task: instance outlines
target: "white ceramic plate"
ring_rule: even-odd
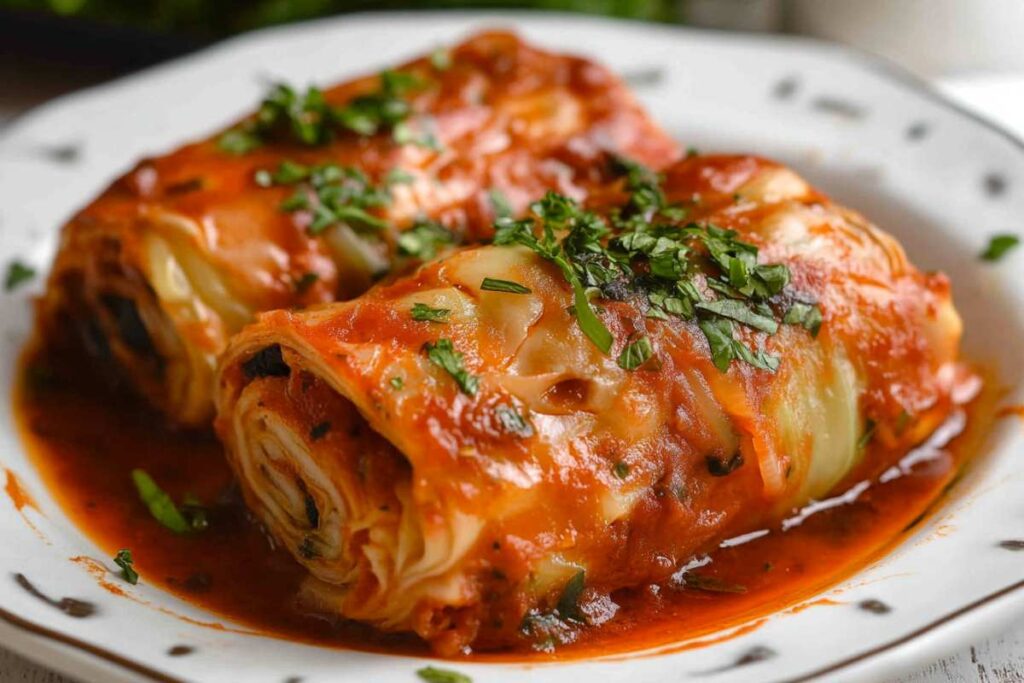
[[[1024,144],[970,116],[890,68],[843,49],[812,42],[746,37],[557,15],[443,14],[348,16],[252,34],[191,57],[48,104],[10,126],[0,141],[0,264],[19,256],[45,270],[62,220],[141,156],[165,151],[227,123],[257,102],[267,77],[326,83],[391,64],[484,27],[514,27],[543,46],[595,56],[629,77],[654,116],[678,139],[707,151],[752,151],[788,162],[841,201],[859,209],[897,236],[920,267],[948,272],[966,325],[966,354],[998,366],[1012,402],[1022,402],[1024,319],[1024,248],[994,266],[975,257],[993,232],[1024,232]],[[756,630],[715,645],[670,654],[553,665],[456,665],[476,681],[684,681],[880,679],[1021,618],[1024,604],[1024,534],[1024,434],[1017,420],[1002,420],[990,436],[980,460],[955,488],[950,503],[894,552],[829,594],[838,604],[777,615]],[[13,429],[9,395],[17,354],[30,329],[30,287],[0,298],[0,465],[25,486],[38,504],[18,511],[7,497],[0,498],[0,642],[49,665],[94,680],[287,681],[339,681],[412,682],[423,660],[320,648],[188,623],[221,621],[145,584],[130,589],[132,600],[111,596],[71,556],[106,557],[69,522],[34,472]],[[12,578],[22,571],[47,595],[81,597],[100,606],[93,619],[74,619],[21,589]],[[892,608],[885,616],[855,608],[862,599],[878,599]],[[175,644],[194,648],[188,656],[170,656]]]

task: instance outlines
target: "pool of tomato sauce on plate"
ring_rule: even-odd
[[[295,596],[305,572],[284,550],[274,548],[260,528],[246,513],[219,445],[211,433],[174,431],[137,399],[111,388],[77,364],[32,350],[22,359],[23,377],[16,391],[16,405],[23,438],[47,485],[70,518],[106,553],[108,561],[121,547],[132,550],[142,583],[156,586],[247,629],[283,638],[334,647],[428,656],[428,648],[412,636],[381,634],[366,626],[309,615],[298,607]],[[480,660],[568,659],[622,653],[677,643],[680,649],[714,641],[722,629],[749,630],[756,620],[800,603],[864,567],[914,530],[951,484],[994,412],[985,391],[968,409],[968,427],[938,457],[916,465],[909,473],[884,484],[873,483],[855,501],[811,516],[784,533],[777,527],[761,538],[712,553],[712,562],[696,570],[712,590],[644,587],[612,595],[621,608],[613,621],[583,632],[577,641],[552,653],[533,652],[525,641],[521,649],[471,655]],[[132,468],[143,468],[177,501],[194,494],[208,509],[209,527],[201,533],[177,536],[154,520],[139,499],[130,474]],[[853,608],[821,600],[815,609]]]

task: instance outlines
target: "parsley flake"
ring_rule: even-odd
[[[453,232],[441,224],[433,221],[425,220],[419,220],[410,228],[402,232],[397,239],[397,250],[400,255],[421,260],[428,260],[434,258],[442,247],[451,245],[456,243],[456,237]]]
[[[127,549],[120,549],[113,559],[114,563],[121,569],[121,576],[126,582],[132,585],[137,585],[139,580],[139,575],[133,565],[134,563],[131,550]]]
[[[217,146],[223,151],[235,155],[243,155],[258,148],[263,144],[259,135],[253,131],[240,128],[238,129],[232,129],[222,134],[218,139]]]
[[[506,217],[511,217],[514,213],[512,205],[505,194],[499,188],[491,188],[488,192],[488,197],[493,213],[497,218]]]
[[[532,436],[534,432],[532,427],[528,421],[514,408],[508,405],[500,404],[495,408],[495,413],[504,431],[526,438]]]
[[[809,331],[813,338],[817,336],[823,321],[821,311],[817,304],[809,304],[801,302],[794,302],[786,312],[783,317],[783,322],[787,324],[796,324],[800,325]]]
[[[416,673],[419,678],[427,683],[472,683],[472,679],[467,675],[448,669],[444,669],[432,666],[428,666],[417,670]]]
[[[695,321],[707,340],[714,365],[724,373],[735,360],[771,372],[776,371],[781,359],[764,351],[762,345],[750,346],[736,335],[736,324],[767,335],[775,335],[781,323],[802,325],[815,335],[821,323],[820,310],[808,304],[791,311],[788,318],[780,315],[778,297],[790,283],[791,275],[787,265],[758,262],[758,246],[741,240],[737,232],[706,223],[685,223],[686,209],[667,201],[658,174],[635,162],[616,158],[612,168],[623,176],[628,199],[605,218],[583,209],[567,197],[550,192],[530,207],[530,216],[517,221],[505,216],[495,222],[495,245],[523,245],[557,266],[573,291],[574,304],[569,310],[586,336],[604,353],[609,353],[614,340],[591,299],[624,301],[642,297],[647,318],[669,322],[676,318]],[[624,348],[619,365],[633,370],[650,357],[650,340],[637,340]]]
[[[646,336],[642,336],[624,347],[618,359],[618,365],[625,370],[634,370],[645,364],[653,355],[653,347],[650,341]]]
[[[444,149],[433,130],[433,119],[421,115],[415,123],[415,127],[410,121],[405,121],[395,124],[392,135],[395,142],[400,145],[410,144],[437,152]]]
[[[330,421],[323,421],[314,425],[310,430],[310,439],[313,441],[317,441],[325,437],[330,430],[332,425]]]
[[[445,370],[456,382],[462,392],[473,397],[477,393],[479,384],[478,378],[470,374],[465,368],[463,364],[464,355],[455,350],[451,340],[443,338],[434,343],[428,343],[424,345],[424,349],[430,361]]]
[[[757,313],[742,302],[734,299],[720,299],[716,301],[705,303],[698,303],[694,306],[697,310],[713,313],[724,318],[728,318],[744,324],[750,327],[772,334],[778,330],[778,324],[770,317]]]
[[[744,459],[739,451],[737,451],[727,458],[723,458],[713,455],[709,455],[705,457],[705,463],[709,472],[712,476],[719,477],[727,476],[744,464]]]
[[[430,62],[433,68],[438,71],[445,71],[451,67],[452,61],[452,57],[450,52],[447,48],[439,47],[432,52],[430,56]]]
[[[415,176],[398,167],[395,167],[388,171],[385,177],[385,186],[390,187],[395,185],[408,184],[412,183],[416,180]]]
[[[312,272],[305,272],[295,281],[294,285],[296,293],[303,294],[309,290],[319,279],[319,274]]]
[[[496,224],[495,245],[520,245],[528,247],[543,258],[552,262],[558,267],[573,290],[574,300],[574,310],[577,322],[583,332],[603,353],[609,353],[614,340],[611,334],[592,308],[581,278],[579,265],[572,261],[570,254],[573,250],[597,243],[597,239],[607,231],[602,222],[595,214],[581,211],[573,200],[549,191],[543,199],[531,205],[531,210],[536,217],[517,221],[506,218],[500,219]],[[569,230],[568,235],[560,242],[555,236],[556,229]],[[534,233],[536,226],[541,229],[542,235],[539,239]]]
[[[335,224],[343,223],[357,230],[378,230],[387,227],[387,222],[369,212],[370,209],[386,206],[390,203],[390,196],[386,189],[373,186],[362,171],[354,167],[343,167],[330,163],[310,167],[287,160],[278,165],[277,171],[260,170],[255,175],[256,183],[267,187],[274,185],[296,186],[296,191],[280,205],[281,210],[288,212],[306,211],[311,214],[312,220],[307,229],[311,235],[319,235]]]
[[[412,112],[411,105],[402,98],[407,93],[423,86],[422,81],[415,75],[408,73],[388,70],[381,73],[379,90],[356,98],[343,108],[333,112],[332,119],[345,128],[361,135],[372,135],[385,128],[392,128],[406,119]]]
[[[533,291],[529,288],[513,281],[485,277],[480,286],[481,290],[517,294],[528,294]]]
[[[877,428],[877,423],[874,419],[868,418],[865,421],[864,430],[856,445],[858,450],[863,450],[870,444],[874,437],[875,432]]]
[[[1020,242],[1020,238],[1015,235],[1009,234],[1000,234],[990,238],[989,243],[984,251],[980,254],[980,258],[986,261],[993,262],[998,261],[1003,258],[1006,254],[1018,246]]]
[[[196,532],[205,530],[209,526],[206,508],[200,502],[193,494],[186,494],[180,507],[181,511],[188,523],[191,531]]]
[[[413,320],[423,322],[447,323],[450,312],[450,309],[440,308],[435,308],[423,303],[415,303],[412,307],[410,313]]]
[[[263,100],[255,115],[222,134],[218,140],[218,147],[227,153],[239,155],[245,154],[272,140],[282,140],[308,146],[321,146],[333,140],[337,134],[349,132],[366,136],[373,135],[384,129],[393,128],[411,115],[412,107],[403,97],[411,91],[424,85],[414,74],[387,70],[379,75],[379,89],[357,97],[342,107],[333,106],[326,101],[322,90],[314,86],[301,93],[288,84],[280,83],[273,85]]]
[[[35,269],[18,260],[13,260],[8,265],[7,271],[4,282],[5,291],[11,292],[35,277],[36,273]]]
[[[135,485],[141,499],[148,509],[151,515],[161,524],[175,533],[183,534],[193,530],[192,526],[175,504],[170,496],[158,486],[148,473],[141,469],[134,469],[131,474]]]
[[[564,588],[556,607],[557,615],[565,620],[583,623],[585,618],[580,609],[580,601],[585,585],[585,571],[581,569],[569,580]]]

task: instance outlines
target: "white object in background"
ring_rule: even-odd
[[[1024,140],[1024,71],[1014,75],[989,75],[967,78],[949,78],[938,81],[937,86],[942,92],[966,106],[979,112],[1014,132]]]
[[[796,32],[844,42],[892,59],[925,76],[960,74],[972,71],[1024,69],[1024,0],[787,0],[787,24]]]
[[[777,31],[782,28],[782,0],[682,0],[683,16],[685,23],[698,27],[731,30],[768,32]]]

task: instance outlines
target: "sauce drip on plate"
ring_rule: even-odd
[[[110,556],[130,547],[143,584],[160,588],[245,628],[278,637],[333,647],[427,655],[430,650],[413,636],[380,633],[360,623],[328,620],[302,611],[296,596],[305,571],[285,552],[275,548],[245,510],[219,444],[210,432],[174,431],[140,401],[106,386],[74,363],[36,350],[25,355],[16,404],[23,437],[47,484],[70,518]],[[866,566],[916,529],[955,480],[965,460],[994,414],[992,396],[984,393],[894,467],[869,480],[845,483],[831,499],[812,503],[773,526],[726,541],[711,555],[695,558],[676,586],[646,586],[613,594],[619,610],[610,622],[583,632],[577,642],[550,653],[532,651],[525,640],[521,650],[472,654],[478,660],[566,659],[623,653],[656,647],[689,648],[717,641],[721,630],[750,631],[770,614],[793,607]],[[178,535],[159,525],[140,500],[130,472],[141,467],[178,502],[192,495],[207,509],[208,527],[199,533]],[[842,603],[842,595],[805,604],[818,609],[865,609],[883,619],[889,611]]]

